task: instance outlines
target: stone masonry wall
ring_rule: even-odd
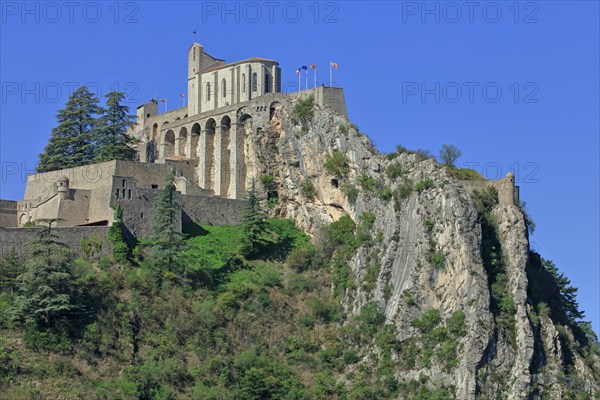
[[[108,227],[58,227],[53,229],[59,236],[61,241],[67,245],[78,256],[82,256],[81,240],[85,238],[89,238],[94,236],[101,241],[101,255],[106,255],[111,253],[111,247],[108,238]],[[27,256],[31,250],[29,243],[34,239],[36,234],[41,228],[0,228],[0,260],[4,259],[6,255],[13,251],[20,256]]]
[[[17,202],[9,200],[0,200],[0,227],[17,227]]]

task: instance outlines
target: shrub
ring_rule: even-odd
[[[305,271],[311,268],[315,262],[316,256],[316,251],[314,248],[298,247],[291,251],[286,260],[287,265],[292,269],[300,272]]]
[[[434,185],[433,181],[431,179],[427,179],[419,182],[415,185],[415,190],[418,192],[432,188]]]
[[[465,315],[462,311],[455,311],[451,316],[446,322],[447,327],[449,332],[456,337],[461,337],[466,334]]]
[[[331,156],[329,156],[325,162],[324,167],[327,173],[334,176],[341,178],[345,176],[350,172],[350,168],[349,163],[345,155],[342,152],[335,150]]]
[[[299,100],[294,109],[294,113],[293,114],[297,117],[301,124],[303,129],[307,131],[309,127],[309,125],[313,118],[314,112],[313,113],[314,102],[314,98],[315,97],[311,96],[305,99]]]
[[[439,312],[437,309],[433,309],[426,312],[419,318],[417,318],[411,321],[410,325],[420,330],[421,332],[426,333],[430,332],[434,328],[441,322],[441,317]]]
[[[390,200],[393,196],[393,192],[389,187],[385,187],[380,190],[378,195],[380,199],[386,201]]]
[[[386,169],[386,173],[387,177],[393,180],[401,176],[403,172],[400,163],[391,163]]]
[[[371,193],[374,191],[378,190],[383,187],[383,183],[381,180],[375,179],[371,177],[365,173],[362,173],[358,178],[358,180],[360,184],[362,189],[367,193]]]
[[[442,267],[444,263],[445,259],[443,253],[438,251],[430,255],[429,259],[433,266],[438,269]]]
[[[316,189],[313,182],[309,179],[305,179],[302,184],[301,188],[301,192],[306,198],[313,200],[316,195]]]
[[[350,184],[344,184],[341,188],[342,192],[346,197],[351,204],[355,204],[359,194],[359,189],[354,186]]]
[[[449,166],[449,171],[453,177],[459,180],[485,180],[485,178],[478,172],[472,169],[466,168],[456,168],[452,166]]]
[[[340,124],[338,127],[338,132],[343,134],[347,134],[348,133],[348,129],[347,129],[346,125]]]

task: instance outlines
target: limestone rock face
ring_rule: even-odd
[[[315,107],[308,131],[303,129],[294,114],[295,99],[289,99],[275,114],[268,126],[253,130],[247,140],[246,157],[249,168],[248,180],[271,174],[277,186],[277,203],[268,210],[274,216],[294,219],[299,228],[311,236],[317,235],[320,228],[348,214],[357,223],[362,213],[373,213],[376,219],[370,233],[376,238],[371,244],[372,248],[360,247],[348,264],[356,284],[343,295],[343,305],[348,313],[357,314],[366,302],[376,301],[384,311],[387,323],[396,325],[400,342],[416,337],[419,333],[410,322],[430,309],[437,309],[444,320],[457,311],[463,311],[467,329],[459,344],[459,364],[449,371],[434,363],[428,368],[419,366],[405,372],[399,379],[414,379],[424,375],[454,388],[456,397],[461,399],[490,398],[522,399],[531,398],[564,398],[569,388],[559,381],[564,372],[566,356],[572,359],[582,388],[592,395],[599,392],[598,357],[592,365],[576,352],[565,350],[565,338],[570,338],[572,348],[578,347],[569,326],[558,326],[547,316],[534,321],[526,270],[529,254],[529,239],[524,215],[518,207],[497,205],[492,212],[505,271],[507,293],[514,303],[514,318],[509,322],[510,330],[503,329],[493,311],[490,278],[482,257],[483,243],[481,217],[473,199],[449,173],[432,159],[409,153],[398,154],[394,159],[379,154],[366,135],[361,133],[345,118],[326,108]],[[423,186],[400,199],[379,195],[379,189],[363,190],[358,182],[360,176],[379,180],[393,192],[406,181]],[[324,168],[325,161],[337,150],[348,159],[349,172],[342,177],[329,175]],[[369,265],[373,263],[373,254],[379,268],[375,285],[361,285]],[[356,200],[351,202],[343,192],[344,184],[360,189]],[[391,163],[401,168],[402,178],[391,179],[385,172]],[[315,190],[314,196],[302,188],[311,181]]]

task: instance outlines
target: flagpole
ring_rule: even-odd
[[[330,61],[330,83],[329,87],[332,87],[332,65]]]
[[[306,71],[305,76],[305,87],[307,91],[308,89],[308,69],[304,70]]]
[[[297,70],[298,78],[298,92],[301,92],[301,74],[300,69]]]
[[[314,73],[314,88],[318,87],[317,86],[317,68],[315,64]]]

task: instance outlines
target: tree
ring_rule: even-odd
[[[60,110],[56,117],[59,125],[53,128],[49,142],[40,156],[37,171],[42,172],[56,170],[89,164],[95,158],[96,154],[93,137],[93,132],[96,127],[95,115],[100,111],[98,99],[84,85],[73,92],[64,109]]]
[[[79,309],[76,299],[77,295],[76,279],[72,272],[71,265],[73,259],[72,254],[65,244],[59,241],[57,236],[52,229],[52,225],[56,220],[37,220],[36,222],[48,224],[39,230],[35,238],[30,244],[31,250],[31,256],[26,265],[26,270],[18,279],[19,291],[9,312],[14,320],[29,326],[42,327],[52,327],[57,321],[67,318]]]
[[[17,278],[24,272],[25,268],[23,260],[18,256],[14,250],[11,250],[0,263],[0,291],[13,293],[12,292],[18,289],[18,282]]]
[[[584,318],[584,312],[579,309],[579,305],[576,299],[578,288],[571,286],[571,282],[564,274],[559,272],[558,268],[553,261],[544,259],[542,257],[542,264],[547,271],[553,276],[558,286],[559,292],[560,304],[568,319],[575,324],[577,320],[580,320]]]
[[[166,185],[162,191],[157,204],[156,211],[156,219],[154,227],[153,240],[153,247],[160,269],[178,273],[181,266],[179,257],[181,252],[185,249],[185,244],[183,236],[179,229],[179,222],[181,218],[181,209],[175,185],[175,168],[173,168],[167,178]]]
[[[112,253],[115,260],[120,263],[127,263],[130,254],[129,248],[125,239],[123,230],[122,213],[122,209],[119,205],[115,209],[115,219],[113,223],[109,229],[108,236],[110,241],[112,245]]]
[[[106,95],[107,100],[105,108],[101,110],[103,115],[99,118],[96,131],[95,130],[96,144],[98,149],[95,161],[100,162],[114,160],[135,160],[136,156],[136,152],[131,146],[132,142],[132,138],[126,134],[127,129],[133,125],[135,117],[129,114],[129,107],[121,104],[125,96],[123,92],[112,91]]]
[[[455,166],[455,162],[462,156],[462,152],[454,145],[449,145],[443,144],[439,154],[440,159],[442,163],[448,166]]]
[[[266,217],[260,209],[259,199],[258,199],[255,181],[253,179],[251,186],[247,193],[247,203],[244,211],[242,223],[244,234],[242,241],[241,251],[244,257],[251,259],[256,257],[266,243],[265,236],[268,231]]]

